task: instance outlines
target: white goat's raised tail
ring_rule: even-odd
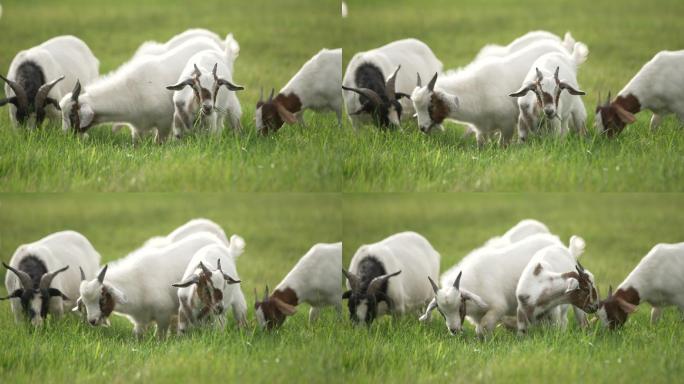
[[[580,256],[584,253],[586,246],[585,240],[581,236],[573,235],[569,241],[569,246],[570,254],[575,258],[573,259],[578,260]]]

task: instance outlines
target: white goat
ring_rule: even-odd
[[[313,322],[318,316],[321,308],[325,306],[334,306],[341,314],[342,296],[342,242],[328,244],[324,243],[316,244],[303,256],[269,296],[268,287],[262,300],[255,303],[255,314],[260,327],[270,329],[281,326],[287,317],[293,315],[296,311],[296,306],[301,303],[308,303],[311,307],[309,313],[309,322]]]
[[[569,32],[566,32],[563,40],[557,35],[547,31],[540,30],[536,31],[531,31],[517,38],[506,46],[491,44],[485,46],[480,50],[475,59],[476,61],[489,58],[504,57],[523,49],[535,43],[542,41],[547,41],[561,44],[566,48],[568,52],[572,52],[575,42],[575,40]]]
[[[611,329],[621,327],[627,320],[628,314],[633,313],[641,302],[647,302],[652,306],[651,317],[651,323],[656,324],[661,316],[663,307],[673,305],[677,307],[684,319],[684,243],[668,244],[661,243],[654,246],[619,286],[614,294],[610,290],[607,298],[600,302],[597,316],[602,320],[603,324]]]
[[[436,72],[426,87],[422,86],[420,76],[411,97],[417,114],[419,128],[427,134],[435,127],[439,127],[446,118],[473,125],[477,131],[477,141],[480,146],[484,144],[485,139],[497,131],[501,131],[501,138],[504,143],[508,142],[513,134],[518,115],[517,103],[507,96],[511,89],[519,87],[531,65],[539,56],[552,52],[565,52],[565,48],[557,43],[542,41],[533,44],[524,49],[502,58],[493,58],[472,63],[463,69],[449,73],[438,80]]]
[[[605,103],[596,107],[596,115],[595,124],[598,132],[606,134],[611,137],[618,135],[627,125],[636,121],[635,114],[645,109],[653,111],[653,115],[650,122],[650,129],[655,131],[665,116],[673,113],[684,123],[684,75],[681,70],[684,66],[684,50],[678,51],[661,51],[642,67],[639,71],[619,93],[614,100],[610,102],[610,92]]]
[[[413,76],[417,72],[425,77],[442,71],[442,64],[426,44],[416,39],[406,39],[396,41],[375,49],[355,54],[350,61],[346,69],[342,84],[344,89],[351,92],[344,92],[344,99],[347,112],[354,127],[360,124],[371,122],[379,126],[400,125],[401,116],[409,116],[413,114],[413,107],[408,97],[414,86]]]
[[[201,232],[208,232],[213,234],[219,238],[224,245],[229,246],[230,242],[221,226],[211,220],[203,218],[197,218],[189,221],[180,226],[167,235],[165,236],[158,236],[150,238],[144,243],[143,247],[163,247],[183,239],[193,234]]]
[[[77,82],[72,93],[65,95],[60,102],[64,131],[72,130],[76,133],[84,133],[94,125],[111,122],[118,123],[126,123],[130,125],[134,143],[144,133],[156,130],[156,142],[161,143],[167,138],[172,126],[173,118],[173,105],[172,94],[163,87],[176,81],[188,60],[197,52],[209,49],[220,51],[220,47],[212,40],[207,38],[196,38],[186,42],[162,55],[154,56],[144,56],[130,61],[111,74],[101,78],[86,87],[81,95],[81,84]]]
[[[84,84],[88,84],[97,78],[99,71],[99,62],[85,43],[81,40],[73,36],[58,36],[30,49],[21,51],[15,56],[11,63],[6,77],[0,76],[5,82],[5,99],[0,100],[0,106],[10,104],[9,113],[11,123],[15,125],[28,123],[29,126],[40,126],[46,117],[54,121],[59,121],[61,116],[59,102],[63,96],[69,92],[79,79]]]
[[[424,315],[420,317],[420,321],[428,321],[433,310],[437,308],[444,318],[448,329],[453,334],[460,333],[465,316],[476,326],[476,334],[481,337],[489,334],[504,316],[516,316],[517,302],[515,292],[519,277],[535,252],[547,246],[561,244],[557,236],[546,234],[536,234],[503,248],[486,249],[481,252],[473,253],[458,263],[458,268],[452,268],[441,276],[442,289],[439,289],[432,279],[428,279],[434,292],[434,296]]]
[[[376,243],[361,246],[351,260],[349,271],[342,270],[347,279],[350,290],[344,293],[343,298],[347,299],[351,320],[355,323],[370,324],[377,317],[389,312],[401,314],[420,309],[431,299],[431,289],[425,277],[436,277],[439,273],[440,255],[424,237],[414,232],[400,232]],[[389,280],[393,275],[398,277]]]
[[[224,42],[216,33],[206,29],[198,28],[192,28],[174,36],[165,43],[161,43],[154,41],[147,41],[141,44],[134,54],[133,58],[137,58],[148,55],[161,55],[177,47],[190,40],[200,37],[208,38],[214,41],[222,48],[224,48]]]
[[[219,52],[215,50],[206,50],[197,53],[189,59],[176,84],[165,88],[175,91],[173,95],[174,112],[173,119],[173,133],[176,138],[180,138],[183,133],[190,131],[193,127],[197,115],[201,126],[207,128],[214,134],[218,135],[222,132],[226,115],[234,131],[241,131],[240,119],[242,112],[236,92],[245,88],[232,83],[232,76],[235,60],[239,54],[239,45],[230,33],[226,38],[226,48],[224,52]],[[226,88],[226,92],[219,92],[222,86]]]
[[[543,113],[552,131],[562,137],[571,129],[582,135],[586,134],[586,109],[580,96],[585,95],[579,88],[577,80],[577,67],[586,60],[588,53],[586,46],[579,44],[571,56],[565,53],[551,53],[541,56],[533,63],[520,89],[508,96],[516,98],[519,110],[518,123],[518,133],[520,141],[525,141],[530,131],[534,132],[539,124],[539,117]]]
[[[162,248],[148,248],[143,251],[134,253],[124,258],[103,267],[95,279],[82,281],[79,290],[80,294],[79,303],[85,307],[88,322],[94,326],[109,324],[108,317],[114,312],[124,315],[134,324],[134,335],[140,338],[151,322],[157,322],[157,337],[163,338],[173,317],[178,313],[179,304],[176,287],[171,285],[182,279],[185,269],[195,253],[204,246],[214,244],[222,244],[221,240],[209,233],[198,233]]]
[[[99,266],[100,255],[82,234],[72,231],[61,231],[49,235],[35,242],[19,246],[10,260],[9,265],[3,264],[9,271],[5,276],[5,286],[9,295],[6,299],[19,299],[11,301],[11,308],[17,322],[24,319],[39,327],[49,312],[54,316],[60,316],[71,308],[74,304],[79,292],[80,277],[84,274],[88,277],[93,277]]]
[[[552,245],[537,251],[523,271],[516,288],[517,308],[517,325],[519,334],[525,334],[529,325],[534,323],[542,317],[548,317],[563,329],[567,327],[567,312],[569,305],[573,306],[574,315],[580,327],[585,327],[587,323],[585,312],[595,312],[598,307],[599,298],[592,273],[583,268],[578,259],[585,249],[585,242],[581,237],[572,236],[569,242],[569,248],[562,245]]]
[[[532,219],[523,219],[508,230],[501,236],[493,237],[486,242],[484,246],[504,247],[535,234],[544,234],[542,233],[550,234],[548,227],[542,222]]]
[[[178,334],[186,332],[191,325],[208,320],[216,320],[216,324],[223,328],[225,327],[225,308],[232,308],[233,316],[239,326],[245,326],[247,309],[236,266],[236,260],[244,252],[245,242],[239,235],[232,235],[229,248],[222,244],[214,244],[206,246],[197,251],[188,264],[181,281],[172,285],[179,288],[177,294],[180,305],[178,312]]]
[[[262,93],[256,107],[255,117],[257,131],[264,134],[280,129],[284,123],[293,124],[299,120],[303,122],[303,114],[306,109],[317,111],[333,111],[337,113],[338,124],[341,124],[342,104],[341,84],[342,48],[336,49],[323,49],[306,62],[301,68],[278,93],[274,99],[272,91],[268,100],[264,102]]]

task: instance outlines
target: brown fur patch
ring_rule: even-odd
[[[109,316],[113,311],[115,307],[115,302],[112,296],[107,289],[103,286],[101,290],[101,295],[99,304],[101,313],[105,317]]]
[[[297,95],[293,93],[286,95],[280,93],[270,102],[262,102],[257,104],[257,108],[261,107],[261,115],[265,130],[264,134],[270,131],[275,132],[281,128],[284,123],[277,109],[277,104],[281,105],[290,112],[294,114],[300,111],[302,106],[301,101]]]
[[[607,135],[610,137],[616,136],[623,131],[626,125],[618,116],[614,106],[618,105],[630,113],[635,114],[641,110],[641,105],[637,98],[633,94],[629,94],[626,96],[619,96],[607,106],[598,106],[596,112],[600,114],[602,123]]]
[[[441,124],[449,114],[449,109],[447,103],[436,93],[432,93],[430,103],[428,107],[428,110],[431,121],[435,124]]]
[[[543,270],[543,266],[542,268],[541,264],[537,264],[533,272],[534,277],[535,276],[538,276],[541,272]]]
[[[618,303],[618,299],[621,299],[633,305],[638,305],[640,302],[640,297],[637,291],[632,287],[625,289],[618,289],[614,295],[604,300],[601,304],[605,310],[609,323],[609,328],[614,329],[623,325],[627,321],[628,315]]]
[[[288,287],[282,290],[275,290],[266,301],[256,303],[256,309],[261,308],[265,319],[267,322],[267,329],[271,329],[282,326],[286,318],[286,315],[282,313],[278,307],[270,299],[276,298],[287,304],[294,306],[298,306],[298,298],[294,290]]]

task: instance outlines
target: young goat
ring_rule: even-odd
[[[137,58],[148,55],[161,55],[177,47],[190,40],[200,37],[207,38],[212,40],[219,45],[222,49],[225,48],[223,40],[216,33],[206,29],[198,28],[191,28],[173,37],[163,44],[155,41],[147,41],[141,44],[134,54],[133,58]]]
[[[91,326],[109,325],[109,316],[114,312],[124,315],[134,324],[134,335],[140,339],[150,323],[157,322],[157,337],[164,338],[172,317],[178,313],[179,303],[177,295],[177,288],[170,285],[181,280],[189,262],[195,253],[204,246],[214,244],[222,244],[221,240],[209,233],[198,233],[162,248],[147,248],[126,257],[103,267],[94,280],[82,280],[79,288],[80,296],[74,311],[78,310],[81,305],[85,307],[87,321]]]
[[[484,246],[488,246],[503,247],[519,241],[535,234],[550,234],[548,227],[542,222],[532,219],[523,219],[504,233],[504,235],[491,238],[486,242]]]
[[[74,304],[79,291],[79,269],[89,277],[93,277],[100,263],[100,255],[82,234],[72,231],[63,231],[52,234],[32,243],[23,245],[17,248],[8,265],[3,264],[11,273],[7,273],[5,277],[5,286],[10,296],[1,299],[19,299],[11,301],[11,307],[15,317],[15,321],[19,322],[24,319],[39,327],[50,312],[54,316],[60,316],[71,308]]]
[[[219,46],[211,39],[203,38],[194,38],[160,56],[144,56],[130,61],[111,74],[101,78],[86,87],[82,93],[81,82],[77,82],[72,93],[65,95],[60,102],[62,113],[62,127],[65,132],[71,130],[75,133],[83,134],[94,125],[110,122],[119,123],[126,123],[130,125],[134,144],[144,133],[156,130],[156,142],[160,143],[166,140],[171,129],[173,118],[173,105],[172,94],[162,88],[177,80],[187,61],[197,52],[208,49],[220,50]]]
[[[596,107],[596,114],[595,125],[598,132],[613,137],[622,132],[626,125],[636,121],[635,114],[644,109],[651,110],[653,114],[650,123],[651,130],[655,131],[665,115],[673,113],[678,117],[680,121],[684,122],[684,75],[681,70],[684,66],[684,50],[678,51],[661,51],[643,66],[640,70],[618,94],[616,98],[611,102],[610,92],[605,103]]]
[[[13,59],[6,77],[0,76],[5,82],[5,99],[0,100],[0,106],[10,104],[9,113],[12,124],[17,125],[40,126],[46,117],[52,120],[57,120],[61,117],[59,102],[63,96],[69,92],[79,79],[85,84],[89,84],[97,78],[99,70],[99,62],[85,43],[81,40],[73,36],[60,36],[51,39],[39,45],[20,52]]]
[[[352,258],[349,271],[343,270],[350,289],[343,294],[343,298],[348,300],[348,306],[352,322],[370,325],[375,318],[389,312],[399,314],[421,309],[431,298],[431,289],[425,277],[436,277],[439,273],[440,255],[424,237],[414,232],[403,232],[391,236],[377,243],[361,246]]]
[[[435,72],[440,73],[442,69],[442,64],[426,44],[416,39],[406,39],[397,41],[375,49],[355,54],[348,64],[343,80],[343,89],[349,91],[344,93],[345,106],[353,126],[369,122],[379,126],[386,127],[390,125],[399,126],[402,115],[410,116],[413,112],[409,98],[409,94],[413,88],[413,74],[417,73],[428,76]],[[404,68],[399,75],[399,68]]]
[[[524,49],[502,58],[493,58],[472,63],[463,69],[448,74],[438,80],[436,72],[426,87],[422,86],[420,75],[418,77],[417,86],[413,91],[411,98],[417,114],[419,128],[426,134],[436,127],[440,127],[445,118],[471,124],[477,131],[477,141],[479,146],[483,145],[486,138],[492,136],[496,131],[500,131],[503,143],[507,143],[513,135],[513,131],[518,115],[517,103],[506,95],[521,84],[532,63],[541,55],[552,52],[565,52],[565,48],[557,43],[542,41],[531,45]]]
[[[280,129],[284,123],[293,124],[302,119],[304,110],[309,109],[317,111],[333,110],[337,115],[338,124],[341,124],[342,103],[341,80],[342,50],[338,48],[333,50],[323,49],[306,62],[302,67],[278,93],[274,99],[273,90],[268,100],[264,102],[262,93],[256,107],[255,117],[257,131],[264,134]]]
[[[232,308],[233,316],[239,326],[245,326],[247,309],[245,299],[240,287],[240,282],[235,263],[238,257],[244,252],[245,242],[239,235],[232,235],[229,248],[222,244],[214,244],[203,247],[197,252],[189,262],[181,281],[172,285],[179,288],[177,294],[180,305],[178,312],[178,333],[182,334],[188,330],[190,326],[215,319],[217,325],[224,329],[225,325],[225,308]]]
[[[540,318],[549,317],[564,330],[567,325],[567,315],[568,305],[572,305],[575,317],[580,327],[585,327],[587,323],[585,312],[593,313],[597,310],[599,298],[595,285],[593,275],[582,267],[578,260],[579,256],[584,252],[586,242],[580,237],[574,236],[570,239],[568,248],[562,245],[552,245],[537,251],[523,271],[516,288],[517,308],[517,325],[519,334],[524,335],[527,331],[528,325],[535,323]]]
[[[309,314],[309,322],[314,322],[323,306],[334,306],[341,314],[342,292],[342,278],[340,272],[342,268],[342,242],[330,244],[321,243],[316,244],[303,256],[269,296],[268,286],[262,301],[255,301],[255,314],[260,327],[270,329],[280,327],[288,316],[293,315],[296,311],[296,306],[301,303],[308,303],[311,307]]]
[[[627,320],[629,314],[635,312],[640,302],[647,302],[652,306],[651,321],[655,325],[661,316],[663,307],[673,305],[677,307],[684,318],[684,257],[684,243],[668,244],[661,243],[653,247],[650,251],[619,286],[613,295],[611,288],[606,299],[600,302],[597,314],[605,326],[613,329],[621,327]]]
[[[517,38],[506,46],[491,44],[483,47],[476,56],[475,61],[491,58],[504,57],[521,50],[537,42],[544,41],[561,44],[565,47],[568,52],[572,52],[575,42],[575,40],[569,32],[566,32],[563,40],[556,34],[546,31],[539,30],[537,31],[531,31]]]
[[[548,246],[562,244],[557,236],[547,234],[536,234],[503,248],[489,249],[474,253],[465,258],[458,264],[458,268],[452,268],[441,276],[442,289],[439,289],[432,279],[428,278],[434,292],[434,299],[430,302],[424,315],[420,317],[420,321],[430,321],[432,310],[437,309],[444,318],[449,332],[454,335],[461,331],[463,322],[466,317],[475,325],[477,335],[483,337],[491,332],[504,316],[516,316],[517,302],[515,293],[518,280],[523,270],[536,251]]]
[[[144,243],[143,247],[163,247],[183,239],[193,234],[201,232],[208,232],[213,234],[218,237],[225,246],[229,246],[230,242],[221,226],[211,220],[203,218],[197,218],[189,221],[180,226],[167,235],[165,236],[156,236],[149,239]]]
[[[549,53],[538,58],[532,65],[520,89],[508,95],[517,99],[519,111],[518,122],[518,133],[520,141],[525,141],[530,131],[534,132],[540,124],[539,117],[543,114],[552,131],[561,136],[565,136],[570,128],[582,135],[586,134],[586,110],[580,96],[586,94],[579,89],[577,82],[577,67],[587,59],[588,51],[585,45],[579,43],[571,56],[564,53]]]

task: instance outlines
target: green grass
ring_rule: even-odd
[[[668,308],[657,328],[648,324],[648,305],[643,305],[622,330],[610,333],[597,327],[581,332],[572,321],[568,332],[536,328],[523,341],[507,330],[498,328],[491,339],[480,342],[469,324],[461,337],[450,337],[441,320],[420,326],[416,316],[383,317],[368,329],[352,327],[346,317],[339,319],[332,310],[325,310],[318,324],[308,325],[306,305],[277,332],[264,333],[254,329],[253,288],[276,284],[312,242],[343,240],[345,265],[359,245],[376,241],[394,232],[411,229],[425,234],[441,254],[443,271],[472,249],[527,216],[542,220],[565,239],[572,234],[581,234],[589,244],[582,263],[593,272],[604,293],[608,284],[617,285],[654,243],[681,241],[682,216],[672,213],[684,203],[682,195],[652,194],[359,194],[342,198],[335,195],[277,194],[40,194],[32,195],[6,195],[0,198],[0,253],[6,261],[18,245],[63,228],[73,228],[86,234],[107,261],[120,257],[150,236],[165,233],[191,217],[204,216],[217,220],[228,232],[244,235],[248,248],[237,264],[248,301],[250,327],[241,333],[231,326],[224,332],[201,329],[184,338],[172,337],[160,343],[150,334],[140,343],[133,338],[129,322],[115,317],[111,328],[90,328],[71,317],[52,322],[40,330],[14,325],[7,303],[0,308],[0,378],[2,382],[177,382],[198,381],[265,382],[547,382],[556,378],[565,382],[676,382],[684,372],[683,327],[678,312]]]
[[[236,63],[234,80],[247,88],[238,95],[244,112],[242,120],[245,133],[236,137],[227,129],[219,140],[205,135],[158,147],[150,139],[137,148],[132,147],[128,130],[117,134],[110,133],[109,125],[92,129],[90,140],[77,140],[70,135],[61,135],[61,126],[45,126],[41,132],[17,132],[11,127],[5,109],[0,112],[0,190],[5,191],[240,191],[330,192],[341,190],[341,162],[336,143],[339,130],[334,114],[306,114],[307,126],[284,127],[278,134],[265,138],[256,136],[253,115],[260,88],[282,87],[307,59],[323,47],[334,48],[342,45],[338,1],[319,1],[283,0],[276,3],[264,0],[246,1],[228,1],[212,0],[197,2],[158,0],[140,2],[132,0],[112,2],[79,0],[41,1],[5,1],[0,27],[4,43],[0,51],[0,68],[7,68],[15,53],[60,34],[75,34],[85,41],[100,61],[100,73],[106,73],[130,58],[140,43],[150,39],[163,41],[189,27],[209,28],[222,35],[232,31],[242,48]],[[300,11],[306,7],[306,18]]]
[[[355,192],[382,191],[408,192],[413,191],[568,191],[647,192],[684,190],[684,146],[683,123],[670,116],[658,132],[652,133],[648,127],[651,112],[643,112],[638,115],[638,122],[630,126],[615,141],[596,136],[592,128],[588,138],[571,137],[567,140],[544,139],[503,149],[494,145],[478,151],[473,137],[463,140],[461,127],[454,123],[446,123],[446,132],[426,137],[418,132],[414,119],[404,120],[401,132],[383,132],[369,126],[356,132],[346,130],[341,140],[344,190]],[[593,127],[593,113],[599,91],[605,97],[609,89],[615,94],[657,52],[664,49],[677,50],[684,48],[684,37],[679,26],[684,3],[677,0],[665,0],[654,3],[632,0],[600,2],[588,0],[557,1],[471,0],[455,1],[445,0],[425,1],[379,0],[375,1],[349,0],[349,17],[341,22],[344,33],[344,66],[356,52],[367,50],[401,38],[415,37],[427,43],[446,68],[457,68],[470,62],[482,46],[491,43],[505,44],[530,30],[543,29],[562,34],[569,29],[577,40],[585,42],[590,50],[588,61],[579,69],[579,83],[588,94],[584,99],[589,115],[588,127]]]

